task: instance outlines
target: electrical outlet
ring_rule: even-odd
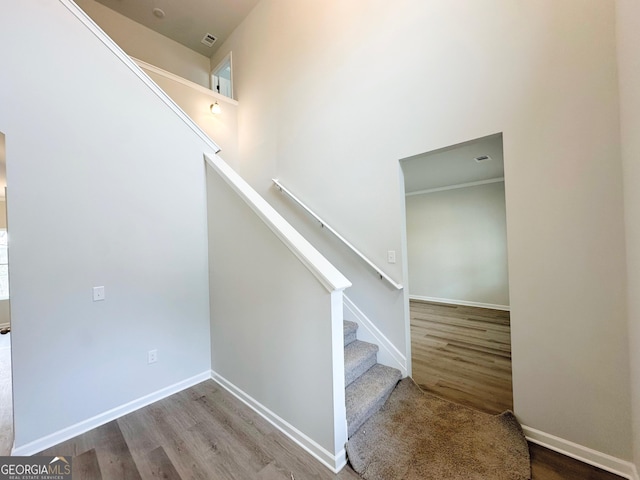
[[[98,287],[93,287],[93,301],[101,301],[105,299],[105,287],[103,286],[96,286]]]
[[[158,351],[156,349],[148,351],[148,364],[156,363],[158,360]]]
[[[396,262],[396,252],[391,250],[389,252],[388,250],[387,260],[389,264],[395,264]]]

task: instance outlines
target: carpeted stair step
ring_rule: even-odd
[[[356,334],[358,327],[357,323],[345,320],[343,329],[344,333],[344,346],[346,346],[353,342],[357,340]]]
[[[345,386],[349,385],[373,366],[377,363],[377,358],[378,346],[367,342],[356,340],[345,347],[344,351],[345,379]]]
[[[398,382],[403,377],[399,370],[379,364],[376,364],[345,389],[348,430],[348,437],[350,437],[365,423],[367,419],[379,410],[384,404]]]

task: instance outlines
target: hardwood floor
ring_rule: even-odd
[[[234,480],[239,479],[276,480],[331,479],[356,480],[361,478],[348,466],[336,476],[265,420],[214,382],[209,380],[44,451],[44,455],[73,455],[73,480],[134,480],[159,478],[173,480]],[[491,413],[499,413],[505,408],[512,408],[509,328],[509,313],[462,307],[450,307],[411,301],[413,362],[414,379],[426,389],[445,398]],[[619,477],[530,443],[533,480],[621,480]]]
[[[336,476],[265,420],[215,383],[209,380],[44,451],[42,455],[73,455],[73,480],[131,480],[160,478],[174,480],[200,479],[205,480],[278,480],[331,479],[352,480],[361,479],[348,466]]]
[[[412,345],[413,379],[425,390],[452,401],[492,414],[500,413],[506,409],[513,409],[511,371],[510,316],[508,312],[471,307],[445,305],[412,300],[410,304]],[[614,475],[542,447],[530,443],[533,480],[621,480],[619,476]]]
[[[462,404],[490,413],[498,413],[513,408],[511,369],[511,352],[509,312],[471,307],[436,304],[418,301],[410,301],[413,374],[413,379],[425,390]]]

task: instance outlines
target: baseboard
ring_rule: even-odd
[[[506,311],[510,311],[510,306],[506,305],[491,304],[485,303],[460,300],[449,299],[430,297],[415,295],[409,295],[410,300],[419,300],[428,302],[452,305],[470,306],[475,307],[483,308]]]
[[[323,464],[334,473],[338,473],[346,464],[346,452],[344,448],[335,455],[330,452],[263,405],[259,402],[227,380],[212,369],[211,374],[212,379],[245,404],[268,421]]]
[[[633,463],[592,449],[558,437],[524,425],[522,427],[526,437],[531,442],[567,456],[630,480],[639,480],[637,469]]]
[[[344,314],[345,319],[356,322],[361,329],[358,330],[358,337],[362,340],[377,344],[380,348],[378,352],[378,362],[387,366],[399,369],[402,373],[403,377],[406,377],[408,373],[407,358],[395,346],[354,303],[344,294],[343,301],[345,307]]]
[[[211,378],[210,371],[206,371],[199,374],[117,407],[107,411],[24,445],[20,446],[14,446],[11,453],[12,456],[30,456],[102,425],[139,409]]]

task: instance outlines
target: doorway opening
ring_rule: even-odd
[[[496,134],[401,160],[401,166],[404,177],[409,304],[413,379],[425,390],[458,403],[490,413],[497,413],[513,408],[511,364],[510,315],[507,254],[506,212],[502,134]]]
[[[0,456],[10,455],[13,442],[13,414],[12,391],[11,360],[11,329],[9,295],[8,266],[8,244],[6,202],[6,150],[5,135],[0,131]]]
[[[233,99],[233,81],[232,58],[232,54],[230,51],[217,66],[212,70],[211,77],[211,89],[220,94]]]

